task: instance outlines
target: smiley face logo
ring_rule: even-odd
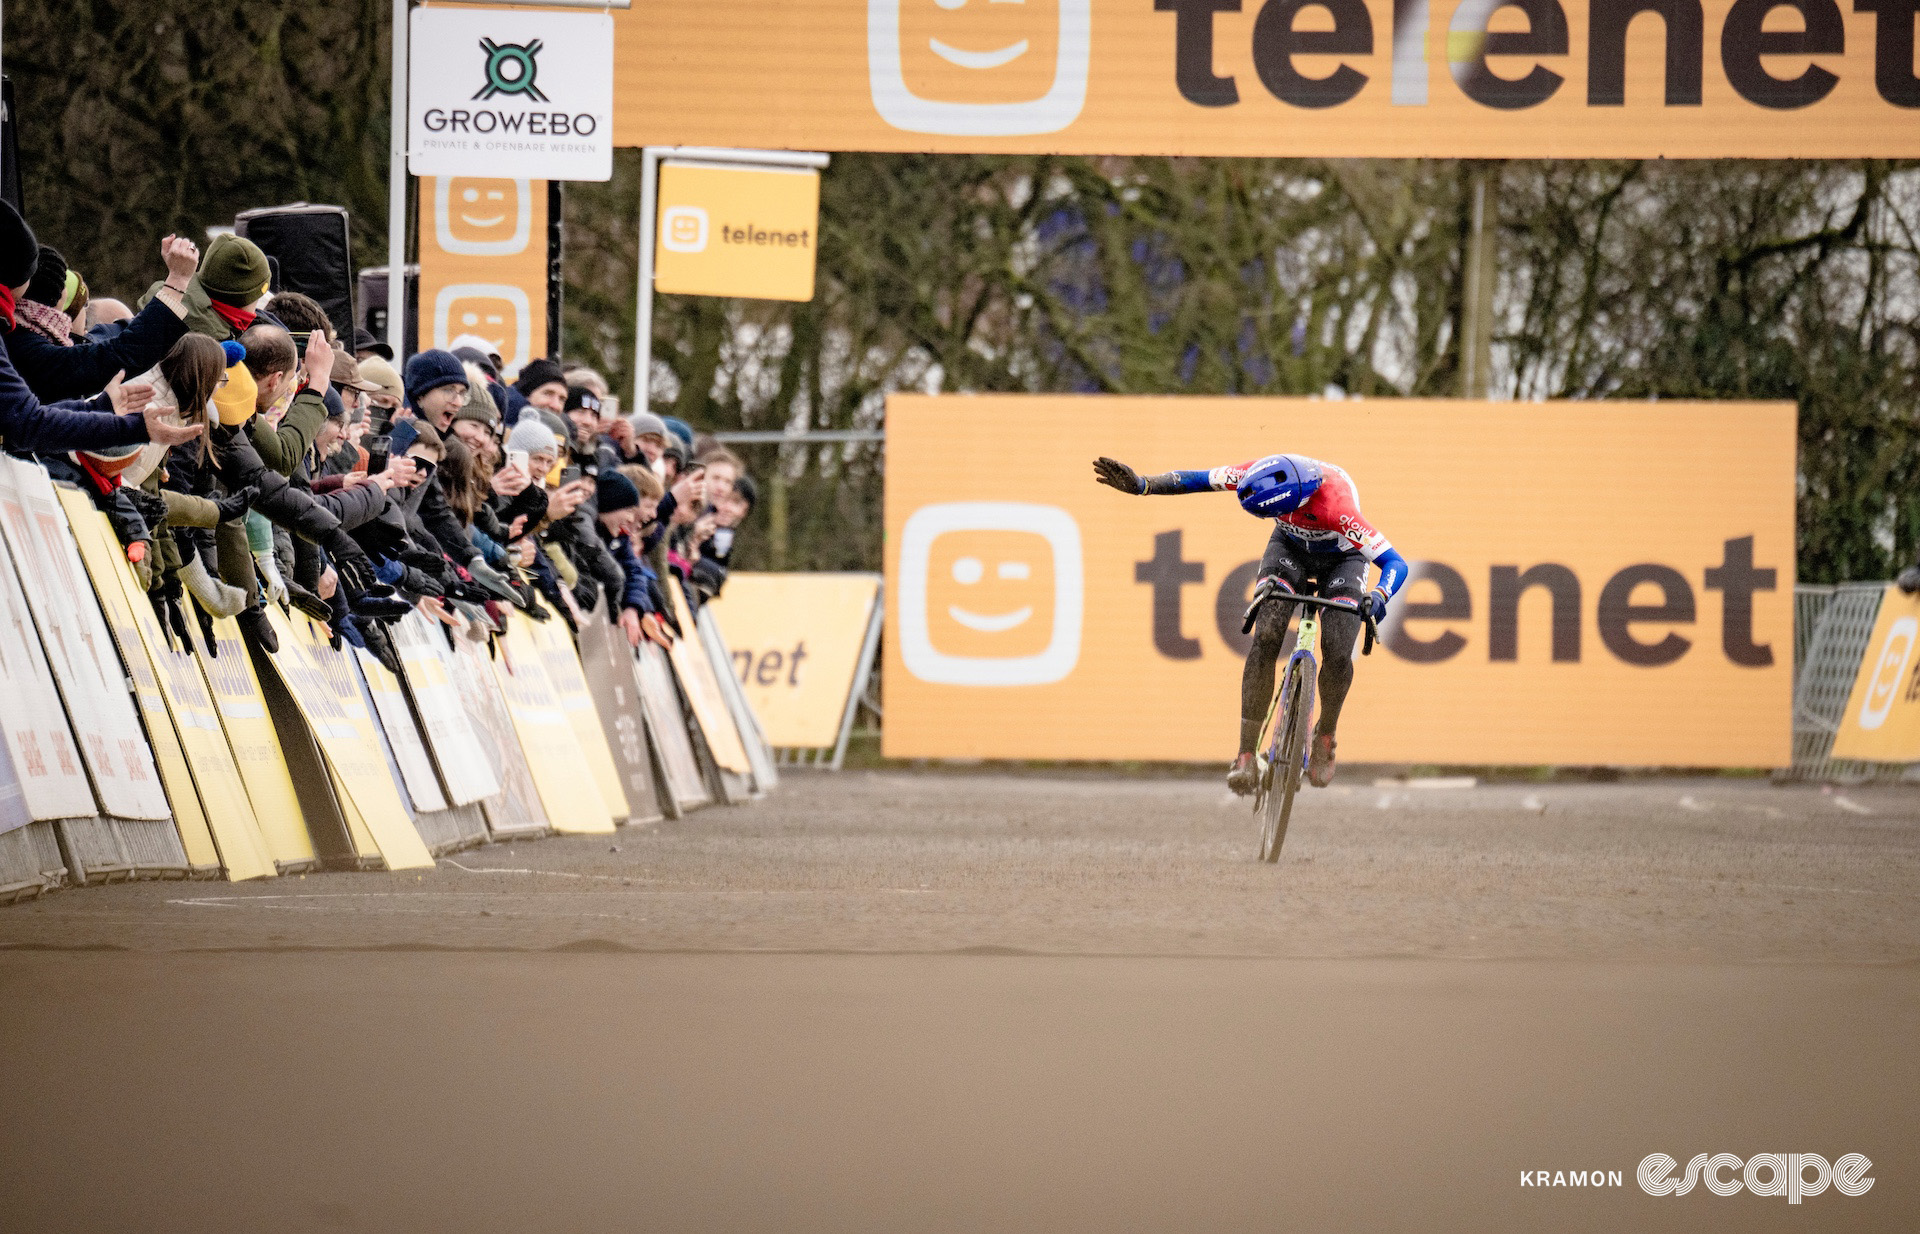
[[[1905,679],[1907,669],[1920,635],[1920,621],[1912,617],[1902,617],[1893,623],[1884,642],[1858,717],[1859,727],[1865,730],[1877,729],[1886,722]]]
[[[976,502],[925,506],[910,516],[901,536],[898,595],[902,656],[909,673],[932,683],[977,686],[1040,685],[1063,679],[1078,661],[1084,600],[1082,552],[1078,526],[1063,508],[1021,503]]]
[[[699,253],[707,248],[710,231],[709,215],[705,209],[695,206],[678,205],[667,208],[662,214],[660,244],[668,252],[683,253]]]
[[[436,177],[434,192],[435,236],[440,248],[447,253],[474,256],[506,256],[526,251],[533,236],[533,195],[530,181],[471,177]]]
[[[874,106],[887,123],[905,131],[960,136],[1011,136],[1056,132],[1074,123],[1084,104],[1090,65],[1091,0],[869,0],[869,70]]]
[[[513,372],[530,358],[532,321],[530,300],[524,289],[506,284],[451,284],[440,289],[434,300],[432,346],[445,349],[458,334],[473,334],[486,339],[500,356],[503,372]]]

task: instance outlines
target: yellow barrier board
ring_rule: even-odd
[[[1878,616],[1832,746],[1832,758],[1839,759],[1901,763],[1920,761],[1920,596],[1910,596],[1889,585],[1882,600]]]
[[[881,576],[862,574],[763,574],[732,572],[723,592],[705,606],[721,627],[733,659],[732,668],[765,731],[769,744],[777,748],[825,748],[836,744],[873,612],[881,590]]]
[[[311,729],[344,796],[342,805],[351,829],[355,812],[363,823],[366,835],[354,837],[364,856],[371,856],[364,846],[369,840],[389,870],[431,867],[435,863],[406,810],[357,679],[355,667],[344,652],[330,647],[325,631],[302,615],[291,620],[270,604],[266,609],[280,644],[280,652],[270,658]]]
[[[452,676],[452,655],[437,624],[417,611],[393,626],[391,631],[406,677],[406,685],[420,717],[423,735],[443,778],[443,788],[456,806],[476,803],[501,793],[501,781],[494,762],[486,757]]]
[[[354,656],[374,704],[380,726],[415,812],[441,811],[448,808],[448,804],[399,680],[367,652],[355,649]]]
[[[538,646],[530,629],[531,621],[515,609],[493,668],[551,827],[562,833],[605,834],[615,830],[614,813],[602,796],[597,779],[547,675]]]
[[[813,169],[725,166],[668,161],[659,169],[655,289],[668,293],[799,301],[813,299],[818,233],[819,173]]]
[[[662,589],[667,593],[683,636],[673,640],[668,654],[715,761],[722,769],[744,776],[751,774],[751,768],[736,724],[725,700],[683,592],[676,579],[667,579]]]
[[[624,821],[635,813],[624,787],[571,636],[560,621],[528,622],[528,626],[558,703],[573,728],[583,754],[604,802],[612,809],[616,820]],[[593,620],[592,615],[583,615],[581,621]]]
[[[71,728],[103,813],[121,818],[158,821],[171,818],[166,798],[133,702],[126,693],[124,673],[50,480],[42,467],[0,456],[0,524],[21,574],[20,581]]]
[[[134,685],[134,695],[189,864],[194,869],[218,869],[221,863],[208,818],[152,660],[137,624],[134,604],[149,608],[106,516],[82,492],[62,488],[57,493],[111,633]],[[128,597],[130,587],[136,596],[131,602]]]
[[[1352,477],[1366,518],[1414,567],[1414,579],[1393,602],[1381,649],[1362,659],[1338,729],[1342,759],[1415,763],[1774,767],[1790,761],[1796,462],[1795,410],[1791,404],[1597,403],[1011,396],[894,396],[887,402],[885,751],[888,756],[1229,761],[1236,747],[1245,638],[1240,618],[1273,524],[1245,514],[1231,491],[1143,498],[1094,483],[1090,459],[1111,455],[1143,473],[1227,467],[1283,450],[1336,464]]]
[[[217,657],[201,646],[198,653],[200,667],[213,697],[267,849],[278,866],[308,864],[318,859],[307,823],[281,744],[236,620],[222,617],[212,624]]]
[[[1332,0],[1311,4],[1223,0],[807,0],[648,0],[616,13],[614,141],[623,146],[672,144],[795,149],[1297,157],[1643,158],[1712,157],[1809,158],[1910,157],[1920,153],[1913,7],[1895,2],[1708,0],[1692,4],[1625,4],[1607,0],[1431,0]]]

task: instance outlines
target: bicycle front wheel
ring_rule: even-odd
[[[1275,753],[1266,771],[1267,783],[1262,799],[1261,820],[1262,824],[1261,861],[1277,863],[1286,834],[1292,805],[1303,775],[1305,750],[1312,705],[1312,682],[1307,675],[1308,661],[1297,659],[1289,664],[1283,691],[1286,702],[1274,745]]]

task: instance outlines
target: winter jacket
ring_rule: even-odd
[[[96,507],[107,514],[122,545],[128,545],[141,540],[151,541],[155,537],[124,486],[116,483],[111,489],[104,489],[99,482],[82,467],[66,455],[41,455],[36,459],[55,483],[65,483],[86,493]]]
[[[15,328],[4,335],[7,346],[17,372],[36,396],[46,400],[83,397],[100,392],[119,371],[131,377],[155,366],[187,331],[187,326],[165,303],[155,300],[130,320],[112,341],[62,346],[26,328]]]
[[[104,399],[87,402],[42,403],[15,370],[4,340],[0,342],[0,445],[11,452],[55,452],[142,443],[148,440],[146,425],[140,415],[114,415],[103,405]]]
[[[327,412],[322,397],[304,388],[297,394],[277,427],[270,426],[262,416],[256,415],[248,422],[249,433],[255,448],[266,465],[281,474],[289,476],[310,449]]]

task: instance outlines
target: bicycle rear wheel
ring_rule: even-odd
[[[1308,672],[1311,661],[1296,659],[1289,664],[1283,690],[1285,705],[1274,745],[1275,753],[1266,771],[1267,782],[1261,801],[1262,838],[1260,856],[1262,861],[1273,864],[1278,860],[1287,830],[1292,805],[1303,775],[1306,740],[1311,717],[1313,682]]]

